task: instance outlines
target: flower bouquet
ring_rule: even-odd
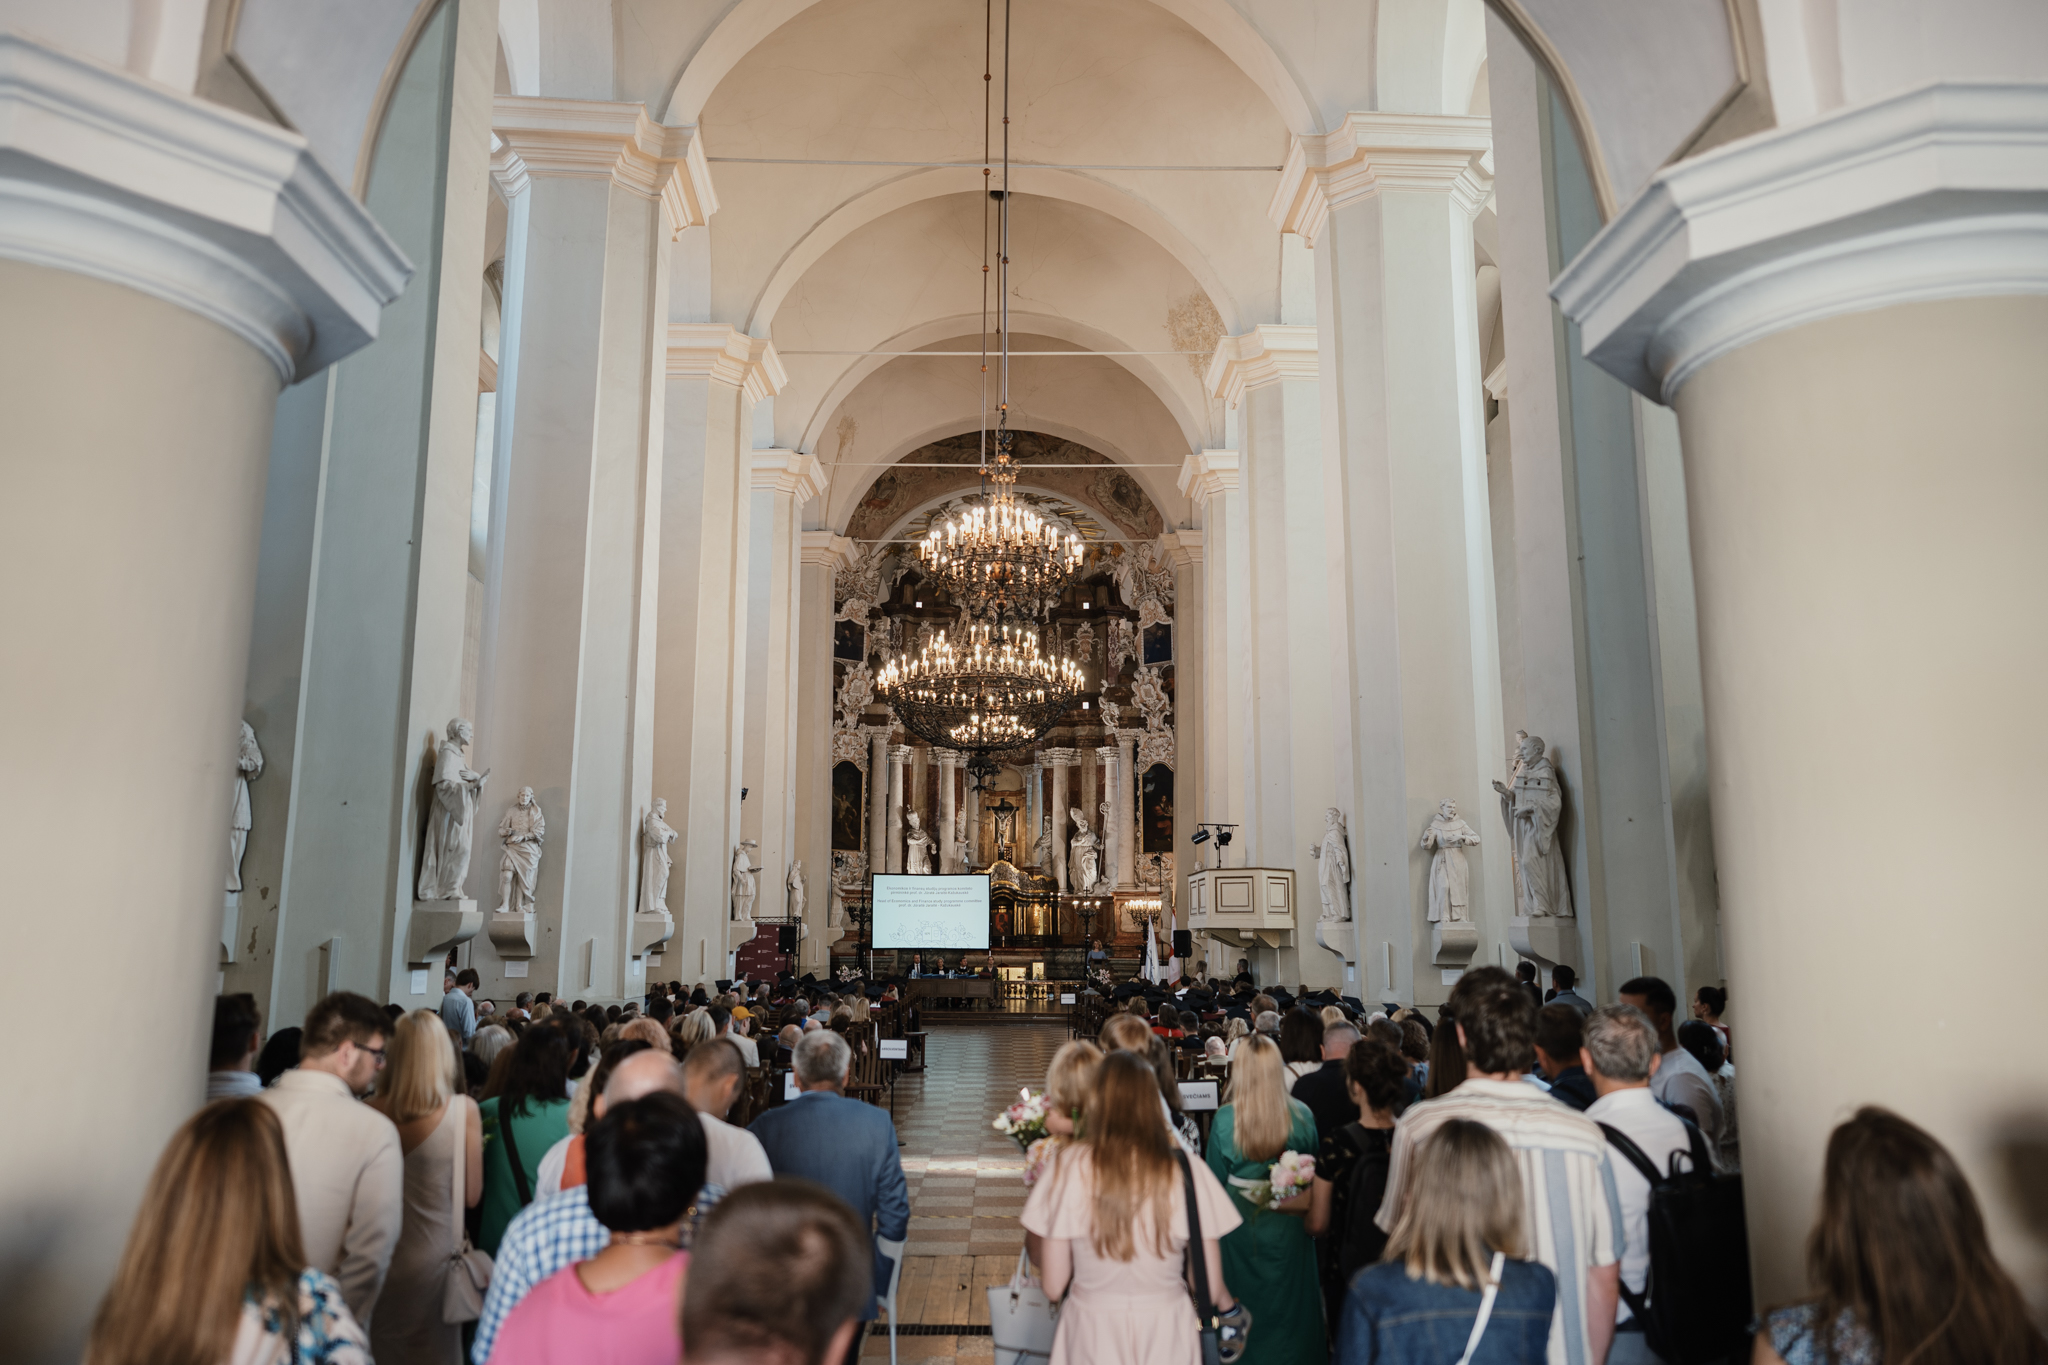
[[[1020,1091],[1020,1100],[1012,1104],[994,1118],[992,1127],[1012,1138],[1027,1154],[1033,1143],[1047,1134],[1045,1097],[1042,1092],[1034,1095],[1027,1088]]]
[[[1232,1176],[1228,1181],[1235,1194],[1254,1209],[1253,1217],[1272,1209],[1308,1189],[1313,1182],[1315,1170],[1315,1159],[1312,1155],[1284,1150],[1273,1163],[1266,1177],[1261,1179]]]

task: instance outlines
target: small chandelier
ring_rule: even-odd
[[[1037,615],[1041,604],[1063,592],[1084,558],[1080,537],[1020,503],[1014,490],[1018,475],[1012,454],[1013,434],[1005,427],[998,427],[994,460],[983,467],[985,495],[936,523],[919,543],[918,554],[923,571],[975,617],[997,622]]]
[[[1071,660],[1041,654],[1036,632],[1019,625],[971,622],[958,645],[942,631],[913,655],[896,656],[885,663],[875,681],[875,695],[888,704],[907,729],[937,747],[965,750],[978,759],[970,768],[993,770],[987,755],[1031,745],[1051,730],[1082,693],[1084,683],[1081,669]]]

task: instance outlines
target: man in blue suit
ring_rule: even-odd
[[[802,1093],[779,1108],[771,1108],[752,1123],[749,1130],[760,1140],[776,1176],[795,1176],[815,1182],[834,1192],[851,1207],[859,1226],[887,1239],[904,1240],[910,1211],[894,1123],[882,1109],[843,1096],[850,1068],[851,1048],[839,1033],[822,1029],[804,1034],[794,1053],[794,1074]],[[876,1295],[886,1294],[891,1265],[875,1252]],[[872,1299],[862,1315],[863,1328],[878,1315]],[[857,1332],[848,1359],[857,1356],[862,1340]]]

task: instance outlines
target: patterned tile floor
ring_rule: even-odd
[[[1069,1032],[1058,1025],[932,1025],[923,1073],[899,1078],[894,1109],[912,1210],[904,1271],[898,1289],[899,1321],[905,1325],[981,1325],[989,1323],[985,1288],[1008,1281],[1022,1246],[1023,1156],[1014,1143],[990,1127],[992,1118],[1026,1086],[1042,1088],[1048,1063]],[[991,1360],[993,1342],[985,1335],[898,1335],[897,1361]],[[889,1341],[885,1321],[871,1330],[862,1355],[887,1359]]]

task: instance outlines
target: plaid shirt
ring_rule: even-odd
[[[472,1365],[486,1365],[498,1335],[515,1306],[540,1282],[581,1260],[592,1258],[609,1243],[610,1233],[590,1210],[587,1185],[579,1185],[526,1206],[508,1226],[495,1258],[490,1283],[477,1327],[471,1352]],[[723,1197],[723,1189],[708,1183],[699,1193],[695,1207],[699,1221]],[[695,1223],[685,1228],[685,1246],[690,1242]]]

